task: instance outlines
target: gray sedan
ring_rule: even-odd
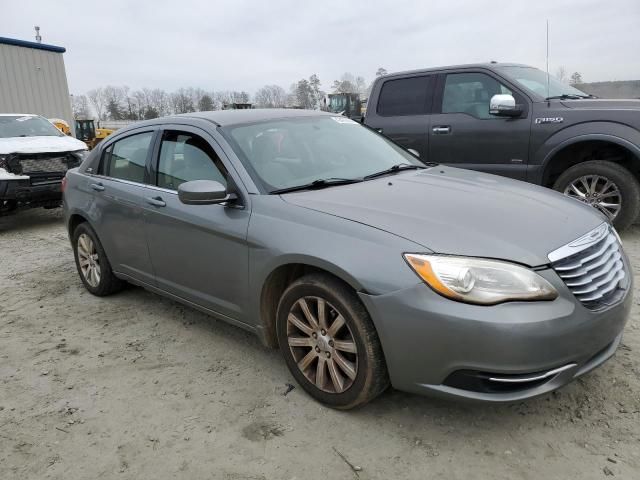
[[[343,117],[317,112],[289,110],[246,110],[196,113],[139,122],[110,136],[76,169],[69,171],[64,182],[65,217],[81,281],[95,295],[113,294],[129,282],[184,303],[257,334],[267,346],[279,347],[293,376],[310,395],[326,405],[347,409],[368,402],[390,386],[410,392],[493,401],[516,401],[551,391],[604,363],[617,349],[631,304],[631,270],[617,234],[602,215],[582,203],[534,185],[475,172],[426,163],[375,132]]]

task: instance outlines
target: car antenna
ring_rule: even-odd
[[[549,66],[549,21],[547,18],[546,23],[546,75],[547,89],[547,93],[546,97],[547,97],[548,106],[550,106],[550,102],[549,99],[550,95],[550,91]]]

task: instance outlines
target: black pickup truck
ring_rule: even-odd
[[[618,229],[624,229],[635,220],[640,209],[640,100],[612,100],[598,99],[551,77],[541,70],[524,65],[493,63],[445,67],[390,74],[377,78],[372,87],[364,123],[381,132],[406,148],[415,150],[423,159],[440,163],[502,175],[550,187],[596,207],[609,218]]]

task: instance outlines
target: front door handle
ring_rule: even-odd
[[[89,185],[93,190],[98,191],[104,191],[105,189],[104,185],[101,183],[93,183]]]
[[[157,196],[155,197],[146,197],[145,199],[148,204],[158,207],[165,207],[166,203],[163,201],[161,197]]]
[[[432,128],[433,133],[436,134],[449,134],[451,131],[451,127],[449,126],[436,126]]]

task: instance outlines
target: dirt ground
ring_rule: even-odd
[[[277,351],[266,350],[251,334],[134,286],[110,298],[93,298],[81,285],[59,211],[32,210],[0,219],[0,479],[96,479],[100,478],[147,479],[427,479],[597,479],[610,476],[627,479],[640,479],[640,307],[635,306],[620,350],[606,365],[559,391],[527,402],[501,406],[447,402],[390,391],[359,411],[337,412],[314,403],[299,387],[287,392],[293,381]],[[622,235],[638,277],[640,262],[640,226]]]

